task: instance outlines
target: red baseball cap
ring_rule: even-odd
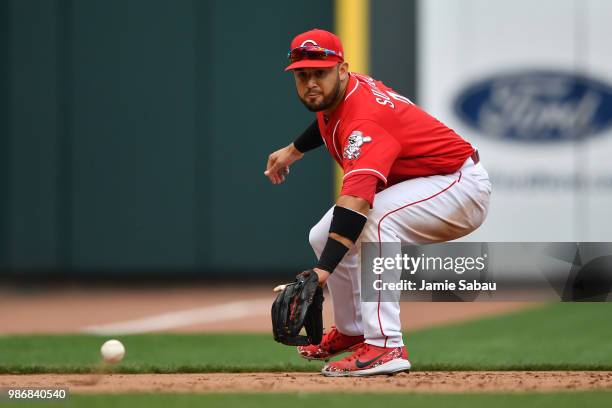
[[[292,70],[298,68],[308,68],[331,67],[344,60],[343,46],[339,38],[334,34],[328,31],[319,29],[314,29],[298,35],[292,40],[290,48],[290,55],[293,50],[303,48],[307,51],[309,47],[317,48],[321,48],[332,52],[327,54],[324,59],[318,58],[309,58],[308,53],[304,53],[303,58],[295,61],[285,68],[285,71]]]

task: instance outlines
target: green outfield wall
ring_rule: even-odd
[[[2,184],[0,206],[0,274],[26,277],[37,274],[89,276],[110,273],[126,276],[157,272],[171,276],[190,274],[205,276],[232,276],[252,273],[269,274],[308,266],[315,260],[307,240],[308,230],[333,203],[333,166],[324,148],[294,166],[288,183],[273,187],[263,175],[268,153],[292,140],[313,119],[296,98],[291,76],[283,71],[288,43],[294,34],[315,27],[333,30],[334,2],[325,0],[296,1],[78,0],[7,0],[0,3],[0,90],[0,180]],[[404,92],[413,92],[412,63],[406,53],[392,58],[398,64],[390,68],[384,59],[412,42],[387,42],[399,32],[408,36],[413,25],[384,26],[398,9],[410,12],[415,2],[382,1],[371,14],[374,40],[387,45],[373,49],[372,74],[383,73]]]

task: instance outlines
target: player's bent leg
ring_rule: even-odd
[[[344,334],[350,336],[358,336],[363,335],[362,319],[360,303],[359,247],[357,245],[350,249],[327,281],[327,286],[331,296],[335,323],[338,330]],[[330,226],[333,213],[333,206],[311,230],[309,236],[309,240],[317,258],[319,258],[328,239]]]
[[[395,297],[389,296],[379,296],[373,301],[365,301],[361,303],[365,338],[367,343],[378,347],[389,348],[404,347],[401,329],[399,296]],[[368,221],[362,233],[362,242],[377,242],[379,234],[385,245],[378,246],[379,256],[386,258],[394,258],[401,253],[401,243],[394,232],[390,229],[386,229],[379,232],[375,222]],[[401,275],[401,269],[386,269],[384,279],[388,281],[399,280]]]
[[[375,205],[370,216],[370,227],[375,230],[370,232],[374,242],[381,240],[385,243],[385,235],[405,243],[429,243],[444,242],[456,239],[471,233],[480,226],[486,217],[488,211],[490,188],[487,175],[481,165],[474,166],[469,158],[470,163],[454,174],[433,176],[408,180],[397,184],[377,194],[375,198]]]
[[[411,367],[406,349],[403,343],[401,329],[399,298],[393,299],[379,297],[376,302],[370,302],[362,301],[361,305],[365,337],[365,344],[352,354],[340,360],[327,364],[322,370],[322,374],[326,376],[362,376],[386,374],[393,374],[404,371],[409,371]],[[385,240],[385,245],[379,247],[382,257],[394,257],[401,252],[401,242],[391,230],[381,231],[381,238]],[[378,228],[369,221],[362,233],[362,241],[371,242],[379,238]],[[385,274],[394,273],[398,280],[402,270],[392,271],[386,270]]]
[[[485,170],[480,166],[476,166],[468,160],[461,171],[451,175],[437,176],[409,180],[391,187],[376,195],[373,208],[369,216],[369,220],[362,234],[362,242],[384,243],[380,248],[382,256],[391,257],[401,253],[401,243],[428,243],[449,241],[468,234],[482,224],[487,213],[490,193],[490,184]],[[327,364],[321,373],[328,376],[350,376],[388,374],[411,369],[407,353],[402,341],[399,301],[386,302],[378,300],[378,302],[362,302],[362,314],[364,318],[365,346],[351,355],[339,361]]]
[[[309,242],[318,260],[326,244],[333,215],[333,207],[327,211],[317,224],[312,227],[309,233]]]
[[[453,174],[411,179],[390,187],[375,196],[374,205],[362,235],[362,242],[382,243],[381,251],[382,257],[394,257],[401,252],[401,243],[431,243],[452,240],[468,234],[477,228],[483,221],[486,216],[490,191],[487,174],[481,166],[475,166],[469,158],[465,166],[459,171]],[[401,346],[401,326],[399,316],[399,302],[362,302],[362,315],[368,317],[364,324],[364,330],[367,343],[383,347],[392,346]],[[399,281],[401,271],[384,271],[394,273]]]
[[[358,249],[355,247],[349,251],[333,273],[327,280],[327,284],[332,302],[335,324],[330,330],[326,332],[320,344],[298,347],[298,353],[304,358],[314,360],[327,360],[336,355],[352,350],[361,345],[364,339],[361,318],[360,295],[359,264]],[[333,206],[316,225],[310,230],[309,241],[318,259],[327,241],[333,212]]]

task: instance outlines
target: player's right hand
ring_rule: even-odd
[[[304,154],[300,152],[294,147],[293,143],[270,154],[268,158],[267,167],[264,173],[264,175],[268,177],[273,184],[279,184],[285,181],[287,174],[289,174],[289,166],[298,160],[302,158]]]

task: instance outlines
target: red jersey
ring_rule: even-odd
[[[453,173],[458,170],[474,151],[473,147],[452,130],[416,106],[407,98],[398,94],[381,82],[364,75],[351,73],[344,99],[326,120],[321,112],[317,113],[318,125],[325,144],[332,156],[344,170],[344,182],[353,175],[373,175],[383,182],[378,183],[378,191],[392,185],[411,178]]]

